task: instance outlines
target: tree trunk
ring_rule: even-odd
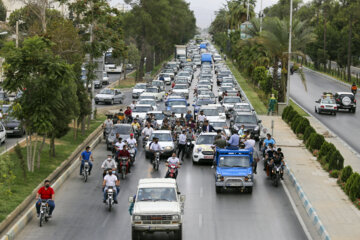
[[[43,0],[43,1],[40,7],[41,7],[41,21],[43,33],[45,35],[47,31],[46,16],[46,10],[48,6],[48,2],[47,0]]]
[[[152,50],[148,50],[146,56],[147,56],[146,59],[146,72],[151,72],[153,68],[153,57]]]
[[[324,69],[326,73],[327,61],[326,46],[327,28],[326,26],[327,22],[326,15],[324,12],[324,29],[323,44],[323,53],[324,65]]]
[[[85,117],[83,117],[81,124],[81,135],[84,136],[85,134],[85,125],[86,125],[85,121]]]
[[[55,151],[55,134],[52,134],[50,140],[50,157],[54,157],[56,156]]]
[[[38,138],[37,140],[38,135],[36,134],[34,138],[35,140],[34,147],[32,151],[32,172],[34,172],[35,162],[36,155],[37,151],[36,152],[37,148]]]
[[[77,138],[77,132],[78,128],[77,119],[76,117],[74,120],[73,132],[74,130],[74,140],[78,139]]]
[[[87,121],[87,130],[90,130],[91,116],[88,116]]]
[[[26,148],[27,152],[26,156],[27,160],[27,165],[28,171],[31,171],[31,162],[30,147],[29,134],[27,128],[26,130]]]
[[[348,42],[347,60],[347,78],[348,82],[351,82],[351,61],[352,55],[351,51],[352,39],[352,15],[350,12],[349,21],[349,25]]]
[[[123,78],[125,81],[126,77],[126,71],[127,59],[124,58],[124,78]],[[121,76],[119,80],[119,86],[120,84]]]
[[[42,142],[38,150],[37,155],[37,169],[40,169],[41,151],[42,152],[45,142],[46,138],[46,134],[45,136],[44,134]]]

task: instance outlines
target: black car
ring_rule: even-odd
[[[258,119],[256,114],[253,112],[237,112],[233,117],[230,122],[230,127],[235,130],[239,130],[243,124],[245,130],[249,130],[250,134],[257,140],[259,140],[261,127],[261,120]]]
[[[25,134],[25,130],[19,120],[15,118],[10,115],[11,111],[11,106],[9,105],[2,105],[1,107],[2,113],[4,117],[2,122],[6,130],[6,135],[8,136],[12,136],[21,137]]]
[[[349,112],[355,113],[356,111],[356,100],[354,94],[350,92],[337,92],[334,97],[337,105],[337,109],[345,109],[349,110]]]

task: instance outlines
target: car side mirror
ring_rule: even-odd
[[[133,203],[134,201],[134,197],[129,197],[128,201],[130,202],[128,203]]]
[[[320,103],[320,101],[318,100],[316,101],[314,102],[316,103]]]
[[[185,202],[185,195],[180,195],[180,202],[183,203]]]

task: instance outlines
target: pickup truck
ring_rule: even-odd
[[[180,194],[177,184],[175,179],[165,178],[147,178],[139,180],[137,192],[135,196],[129,198],[130,207],[129,211],[131,215],[132,239],[143,239],[142,237],[144,233],[150,233],[159,231],[166,232],[174,232],[175,238],[182,240],[182,229],[184,208],[185,196]]]
[[[215,156],[215,181],[216,193],[221,193],[222,189],[235,188],[239,188],[242,192],[246,190],[247,192],[252,193],[254,183],[253,166],[253,155],[252,151],[243,149],[237,150],[230,150],[217,148]]]

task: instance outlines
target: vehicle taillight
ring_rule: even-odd
[[[337,108],[335,105],[334,107],[335,111]]]
[[[336,99],[337,102],[340,102],[340,99]]]
[[[323,104],[322,106],[321,104],[320,108],[324,108]]]

